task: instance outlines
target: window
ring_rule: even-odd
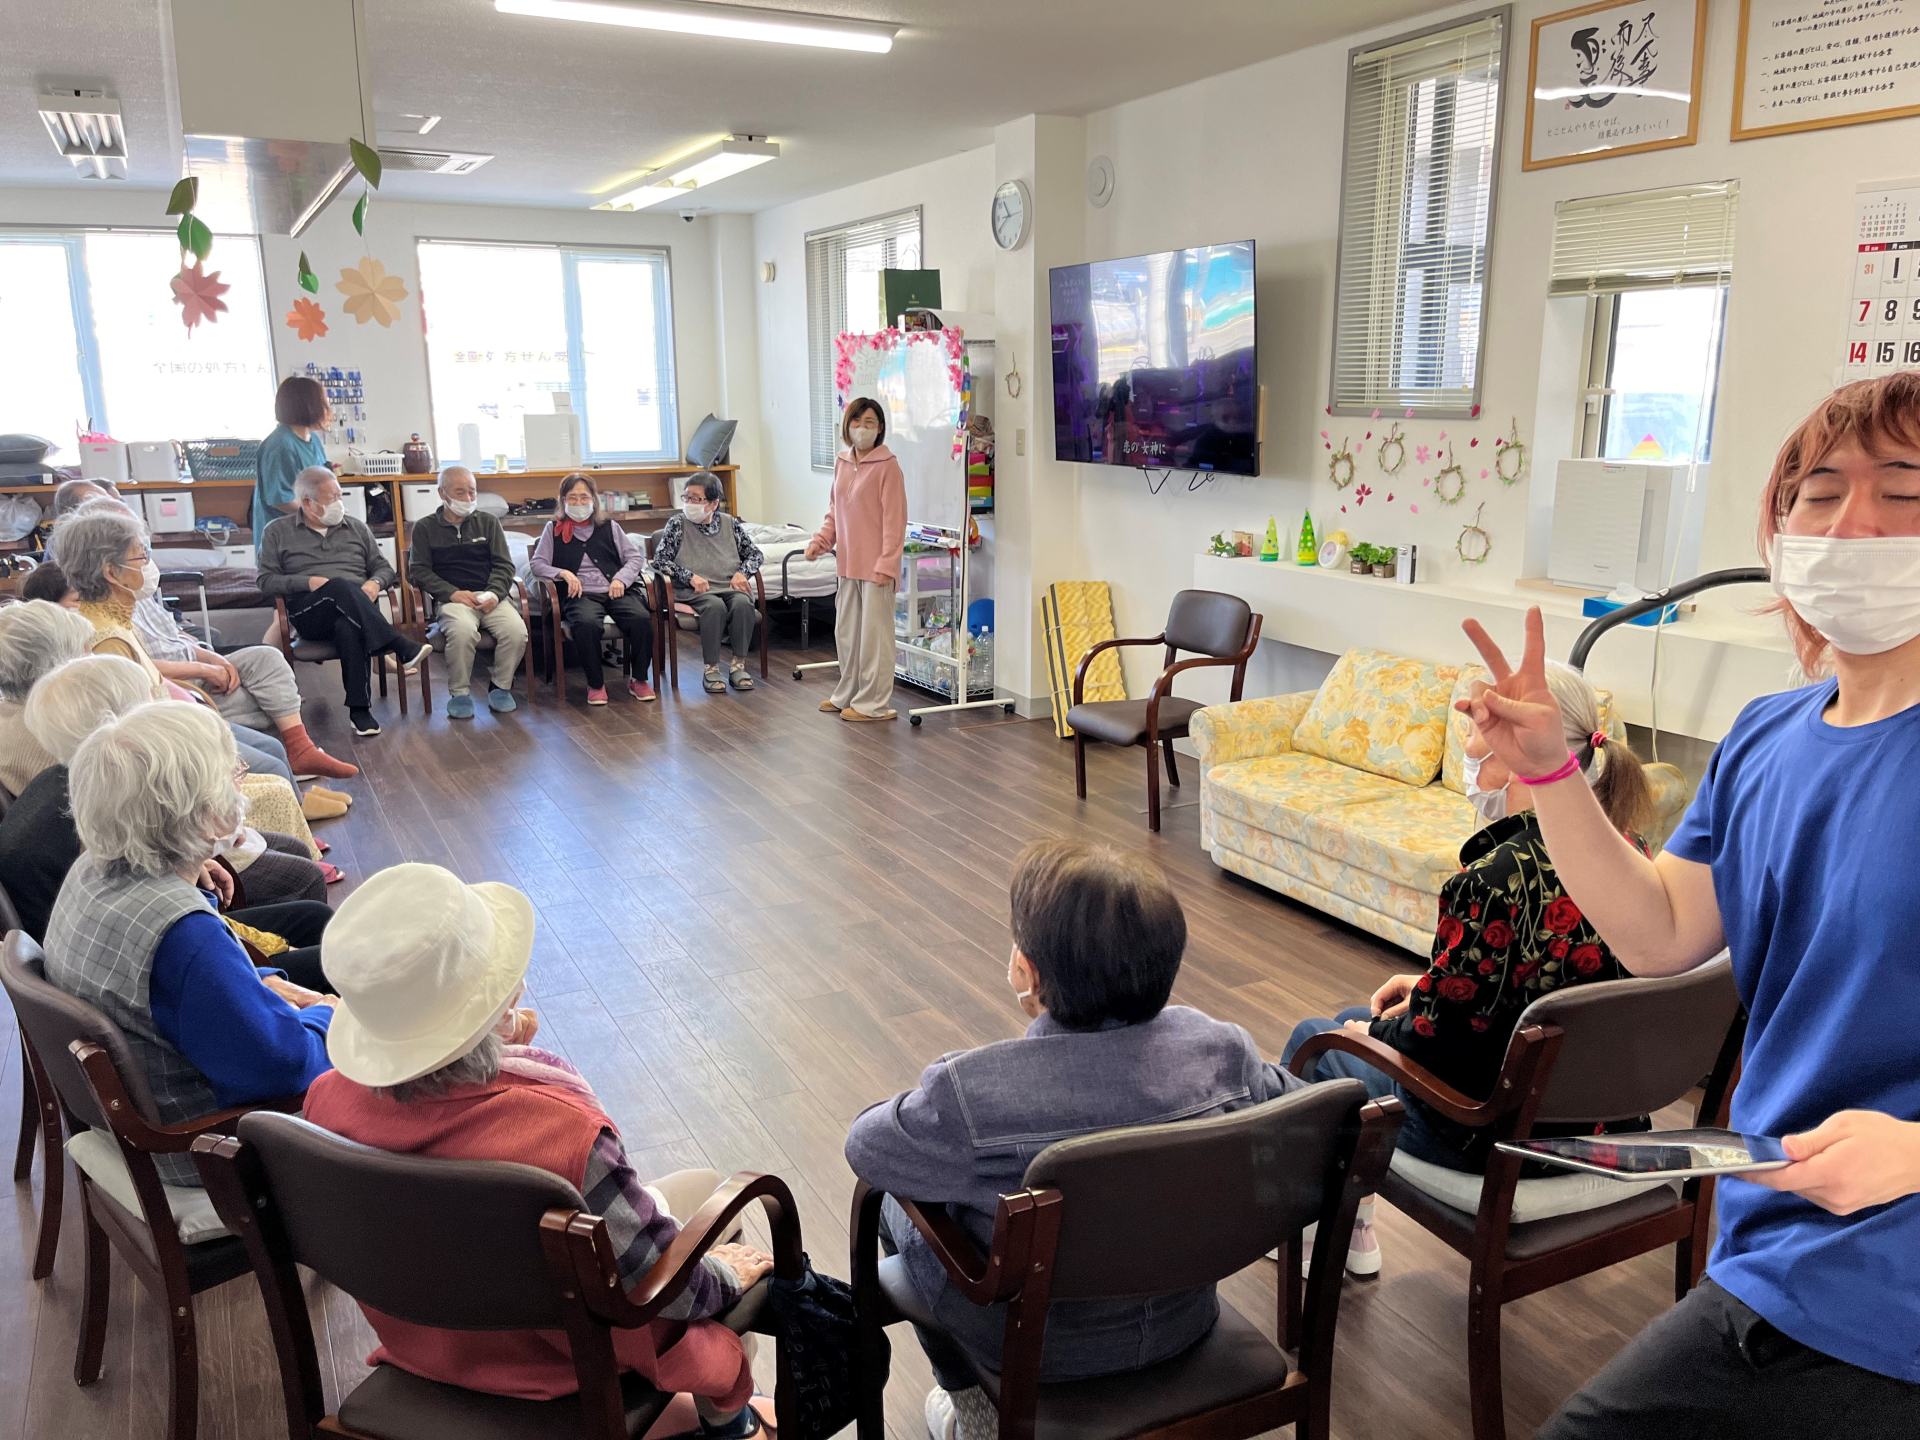
[[[173,231],[0,231],[0,333],[13,342],[0,346],[0,394],[7,396],[10,427],[39,433],[56,445],[48,460],[67,464],[76,459],[75,434],[89,424],[122,440],[143,440],[263,435],[271,428],[275,375],[258,243],[252,236],[219,235],[205,268],[228,284],[226,313],[187,332],[167,282],[180,270],[181,252]]]
[[[835,390],[836,337],[842,333],[870,333],[884,328],[890,318],[881,315],[881,269],[919,269],[921,262],[921,210],[917,207],[806,235],[809,378],[812,464],[819,469],[831,468],[838,445],[838,408]]]
[[[1580,456],[1601,459],[1707,463],[1711,458],[1711,432],[1732,257],[1738,186],[1730,182],[1561,202],[1558,206],[1550,294],[1587,297],[1585,373],[1576,432]]]
[[[1507,12],[1503,9],[1351,53],[1330,395],[1334,413],[1351,414],[1387,409],[1438,418],[1468,416],[1478,402],[1487,254],[1497,168]]]
[[[523,415],[554,413],[554,395],[565,394],[579,420],[582,457],[590,461],[679,459],[668,252],[421,240],[417,247],[437,455],[460,454],[459,426],[470,423],[479,427],[481,455],[525,459]]]

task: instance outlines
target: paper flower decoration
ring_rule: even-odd
[[[295,331],[301,340],[311,341],[328,333],[328,327],[325,322],[324,311],[313,301],[303,296],[296,301],[293,309],[285,314],[286,325]]]
[[[219,280],[219,272],[203,273],[197,258],[192,264],[184,266],[170,283],[175,302],[181,305],[183,322],[189,333],[202,319],[214,324],[218,314],[228,309],[221,297],[231,287]]]
[[[343,308],[361,324],[376,320],[383,328],[391,326],[409,292],[400,277],[388,274],[380,261],[367,256],[354,268],[343,268],[335,288],[347,297]]]

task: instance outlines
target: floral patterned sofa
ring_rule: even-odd
[[[1202,843],[1218,865],[1425,956],[1431,951],[1439,891],[1459,867],[1458,848],[1477,826],[1477,816],[1463,794],[1462,763],[1469,722],[1451,708],[1484,673],[1479,666],[1446,666],[1358,648],[1344,655],[1318,690],[1204,708],[1192,716],[1191,736],[1200,760]],[[1686,782],[1672,765],[1649,765],[1659,822],[1649,841],[1665,841],[1686,806]],[[1626,731],[1600,692],[1607,733],[1624,744]]]

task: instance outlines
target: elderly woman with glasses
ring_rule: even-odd
[[[0,607],[0,783],[10,795],[18,796],[54,759],[26,727],[24,706],[34,685],[55,666],[87,652],[95,634],[89,622],[76,612],[44,599]]]
[[[121,1028],[144,1071],[162,1122],[181,1123],[223,1108],[300,1094],[327,1068],[326,1033],[333,1015],[331,999],[260,971],[216,912],[215,897],[198,886],[206,863],[240,824],[246,805],[235,781],[241,766],[229,731],[212,710],[181,704],[147,704],[94,730],[73,755],[69,780],[71,813],[84,852],[69,871],[46,928],[45,963],[48,982],[100,1009]],[[162,1180],[185,1187],[202,1183],[188,1156],[155,1156]]]
[[[149,552],[145,527],[133,515],[117,505],[94,504],[73,513],[56,527],[60,564],[78,598],[78,611],[96,631],[88,648],[93,653],[116,654],[140,664],[147,673],[153,698],[205,699],[196,692],[170,686],[150,656],[134,625],[135,604],[157,593],[160,573]],[[233,726],[231,735],[251,770],[275,775],[294,783],[285,748],[279,742],[259,732]]]

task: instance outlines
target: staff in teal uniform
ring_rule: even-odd
[[[281,515],[294,513],[300,508],[293,489],[294,480],[304,468],[328,465],[321,434],[331,426],[334,415],[322,384],[306,376],[292,376],[280,383],[274,406],[277,426],[260,445],[251,523],[257,543],[267,524]]]

